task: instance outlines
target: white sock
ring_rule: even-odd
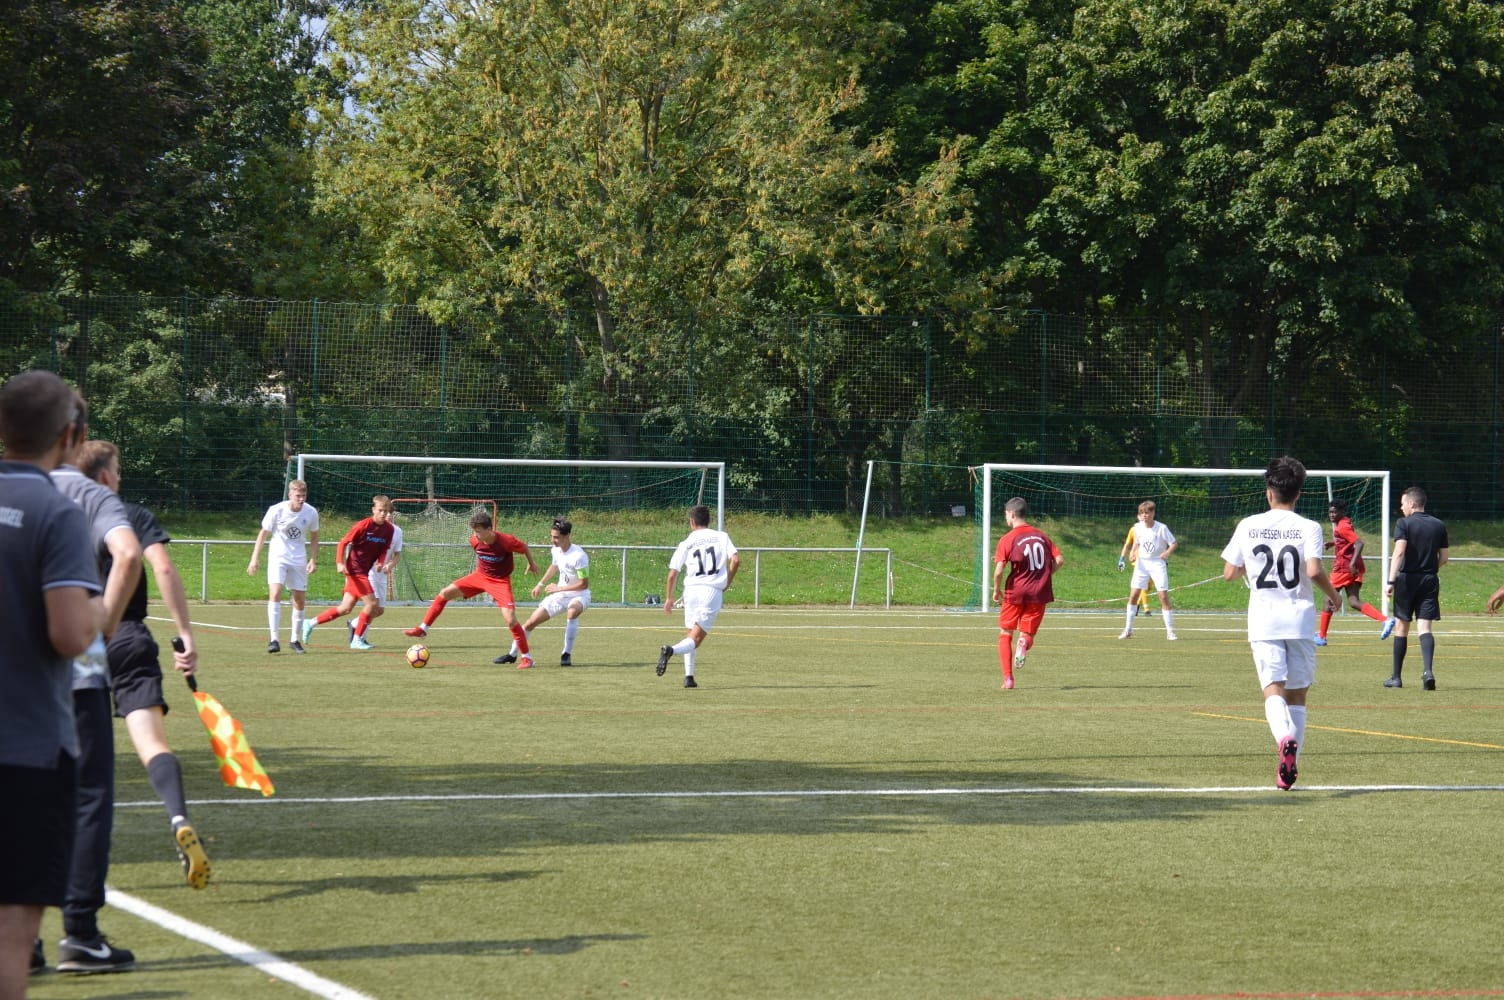
[[[1136,618],[1138,606],[1137,602],[1130,601],[1127,606],[1126,617],[1126,629],[1132,632],[1135,616]]]
[[[1302,752],[1305,746],[1305,739],[1307,708],[1303,705],[1289,706],[1288,711],[1293,723],[1295,736],[1299,747]]]
[[[564,632],[564,638],[563,653],[570,653],[576,638],[579,627],[579,622],[578,618],[572,618],[566,620]]]
[[[694,676],[694,668],[695,652],[691,642],[691,649],[684,654],[685,676],[690,677]]]
[[[688,658],[692,655],[696,647],[692,638],[687,637],[671,647],[673,653],[684,656]]]
[[[508,655],[515,656],[519,655],[519,646],[514,638],[509,649]]]
[[[1162,610],[1163,619],[1167,630],[1169,631],[1173,631],[1173,613],[1171,609],[1166,608]]]
[[[1276,695],[1266,697],[1264,705],[1267,722],[1277,744],[1281,742],[1295,734],[1295,724],[1292,718],[1292,712],[1283,696]]]
[[[268,601],[267,608],[267,619],[269,628],[270,638],[273,642],[277,640],[279,631],[281,614],[281,608],[280,601]],[[297,638],[296,632],[292,638]]]

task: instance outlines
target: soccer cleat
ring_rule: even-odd
[[[348,639],[352,640],[356,637],[355,630],[355,622],[352,620],[347,620],[347,627]]]
[[[1129,628],[1123,631],[1118,637],[1118,639],[1127,639],[1133,637],[1133,630]]]
[[[312,633],[317,623],[315,619],[305,619],[302,627],[301,642],[305,644],[309,642]]]
[[[661,645],[660,652],[656,665],[656,675],[661,676],[665,674],[669,661],[673,653],[672,647],[668,645]]]
[[[281,648],[278,640],[274,639],[268,643],[267,652],[271,654],[279,653]]]
[[[560,667],[567,667],[572,666],[571,653],[565,652],[560,655]]]
[[[42,938],[35,939],[30,961],[29,974],[35,975],[46,971],[47,965]]]
[[[1297,779],[1297,762],[1298,744],[1294,738],[1287,738],[1280,744],[1280,760],[1277,770],[1277,787],[1281,790],[1289,790]]]
[[[1383,682],[1383,686],[1387,688],[1402,688],[1403,685],[1400,677],[1396,675],[1397,676],[1392,676]]]
[[[1166,636],[1167,641],[1174,641],[1178,640],[1178,635],[1172,630],[1167,629]]]
[[[1313,640],[1315,646],[1324,647],[1328,645],[1328,641],[1327,638],[1318,635]]]
[[[403,630],[405,635],[413,637],[422,637],[427,635],[427,629],[420,625]]]
[[[522,670],[530,669],[535,664],[531,656],[527,654],[522,654],[517,664],[517,669]]]
[[[1436,682],[1433,674],[1429,673],[1423,673],[1422,678],[1423,686],[1423,690],[1428,691],[1436,691]]]
[[[356,636],[350,641],[349,648],[357,650],[368,650],[374,648],[363,636]]]
[[[1003,677],[1002,688],[1006,690],[1014,689],[1015,683],[1014,677],[1010,674]]]
[[[57,970],[62,973],[89,974],[123,972],[134,968],[134,955],[131,951],[111,945],[103,935],[90,939],[67,936],[59,943]]]
[[[517,662],[518,658],[517,655],[511,653],[507,653],[497,657],[493,661],[494,664],[509,664]]]
[[[180,822],[173,827],[173,835],[186,880],[190,887],[197,890],[205,888],[209,881],[211,869],[210,864],[194,828],[186,822]]]
[[[686,675],[684,679],[683,686],[686,688],[697,688],[698,685],[693,675]]]
[[[1397,619],[1393,617],[1389,617],[1385,621],[1381,629],[1380,640],[1384,640],[1388,639],[1394,630],[1396,625]]]
[[[290,644],[290,648],[294,653],[301,654],[306,653],[306,650],[300,641],[294,640]]]

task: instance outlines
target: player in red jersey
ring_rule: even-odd
[[[469,522],[473,532],[470,543],[477,555],[476,571],[454,581],[440,591],[431,604],[421,624],[405,630],[405,634],[416,637],[427,635],[429,628],[442,612],[449,601],[474,596],[483,592],[490,595],[502,612],[520,654],[518,669],[527,669],[533,665],[526,632],[517,619],[510,577],[514,569],[514,554],[521,554],[526,560],[528,574],[538,575],[538,568],[527,544],[515,536],[495,531],[491,515],[481,509],[472,515]]]
[[[1027,522],[1027,504],[1023,498],[1015,497],[1005,504],[1005,517],[1010,530],[1000,538],[996,551],[993,578],[993,601],[1000,607],[998,652],[1003,676],[1003,689],[1014,688],[1013,668],[1023,665],[1043,618],[1047,604],[1054,600],[1052,576],[1064,563],[1062,553],[1050,538]],[[1002,575],[1004,565],[1012,566],[1005,587]],[[1016,649],[1012,640],[1015,628],[1019,633]]]
[[[1333,541],[1325,543],[1327,548],[1334,548],[1333,563],[1329,578],[1334,588],[1345,595],[1350,608],[1378,622],[1385,622],[1385,616],[1370,604],[1363,601],[1360,595],[1365,569],[1362,553],[1365,544],[1356,532],[1348,515],[1345,503],[1334,499],[1329,505],[1329,518],[1333,525]],[[1330,622],[1337,607],[1328,599],[1318,617],[1318,634],[1315,640],[1316,646],[1325,646]]]
[[[304,620],[302,639],[306,645],[315,626],[335,619],[349,613],[357,601],[361,602],[362,610],[356,621],[350,648],[363,650],[372,648],[365,636],[370,621],[381,614],[384,609],[374,595],[369,575],[383,559],[393,539],[394,530],[390,520],[392,505],[390,497],[378,495],[373,497],[372,514],[353,525],[338,543],[336,551],[336,569],[346,578],[340,604],[324,611],[312,620]]]

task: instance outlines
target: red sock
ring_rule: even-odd
[[[423,620],[423,625],[425,629],[432,625],[432,624],[442,612],[448,601],[441,597],[436,597],[431,604]]]
[[[368,614],[362,612],[357,618],[355,622],[354,635],[357,637],[363,637],[369,625],[370,619]]]
[[[529,646],[526,632],[520,624],[514,624],[509,626],[510,631],[517,645],[520,654],[526,655],[529,654]]]
[[[340,616],[337,608],[331,608],[327,609],[318,615],[315,620],[315,624],[323,624],[333,620]]]
[[[1386,620],[1384,615],[1370,604],[1365,602],[1359,610],[1363,614],[1370,619],[1381,622]]]
[[[1011,676],[1012,652],[1012,632],[1002,631],[999,636],[998,645],[998,653],[1002,671],[1005,677]]]
[[[1318,616],[1318,636],[1322,638],[1326,638],[1333,613],[1331,612],[1321,611]]]

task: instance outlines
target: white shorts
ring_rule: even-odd
[[[372,593],[377,602],[383,605],[387,603],[388,589],[388,573],[373,570],[368,577],[372,589]]]
[[[267,572],[269,585],[284,585],[289,591],[306,592],[307,588],[308,576],[306,569],[306,562],[297,564],[278,562],[268,563]]]
[[[1315,645],[1311,638],[1301,639],[1269,640],[1249,640],[1261,689],[1275,682],[1283,683],[1287,690],[1299,690],[1314,685],[1316,661]]]
[[[544,595],[538,606],[551,617],[555,617],[566,612],[571,605],[576,603],[580,604],[582,613],[589,608],[591,601],[591,592],[587,589],[552,593]]]
[[[1129,589],[1144,589],[1146,584],[1152,579],[1155,585],[1156,592],[1163,592],[1168,590],[1168,569],[1166,560],[1149,560],[1140,558],[1134,565]]]
[[[693,586],[685,588],[681,600],[686,630],[695,624],[707,633],[712,630],[722,606],[724,593],[720,588],[709,586]]]

